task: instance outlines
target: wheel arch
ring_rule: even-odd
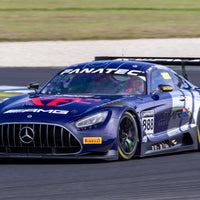
[[[200,109],[199,107],[196,121],[197,129],[197,147],[199,151],[200,149]]]
[[[139,141],[135,155],[138,156],[140,155],[141,151],[142,134],[140,119],[136,111],[137,110],[135,110],[131,108],[127,108],[123,113],[122,115],[127,112],[134,116],[135,119],[137,124],[138,131],[138,135]]]

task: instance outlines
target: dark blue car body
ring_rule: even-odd
[[[115,160],[119,159],[128,160],[135,156],[141,157],[197,149],[199,148],[199,112],[200,92],[196,87],[174,71],[167,67],[151,63],[120,60],[97,61],[75,65],[68,67],[55,76],[59,77],[74,76],[78,74],[82,76],[98,74],[105,74],[120,75],[120,83],[125,75],[139,77],[144,83],[142,94],[122,94],[96,93],[80,94],[75,92],[71,94],[66,93],[64,94],[57,89],[57,94],[51,87],[51,83],[56,87],[62,88],[56,85],[61,79],[54,78],[54,82],[51,81],[35,93],[25,94],[8,98],[0,102],[0,157],[29,158],[59,158],[74,159],[74,158]],[[78,85],[81,85],[81,78],[78,79]],[[108,86],[104,86],[105,91]],[[70,78],[66,79],[69,83]],[[130,91],[129,87],[126,91]]]

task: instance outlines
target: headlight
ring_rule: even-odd
[[[101,112],[100,112],[90,115],[79,120],[75,123],[76,127],[79,129],[84,130],[82,129],[87,129],[94,128],[98,126],[104,122],[108,114],[108,111],[103,111]]]

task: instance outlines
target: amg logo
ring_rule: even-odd
[[[14,109],[6,111],[5,110],[4,114],[13,113],[24,113],[28,112],[39,113],[44,113],[59,114],[66,114],[70,111],[62,110],[56,110],[50,109],[52,110],[37,109]]]

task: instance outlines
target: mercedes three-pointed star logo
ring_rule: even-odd
[[[19,135],[19,137],[21,141],[22,142],[26,144],[27,144],[31,143],[34,139],[35,133],[33,129],[29,127],[24,127],[20,130]]]

